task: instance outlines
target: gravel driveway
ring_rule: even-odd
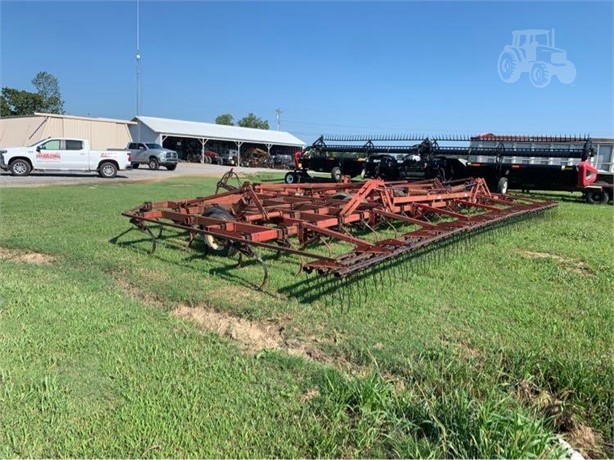
[[[175,171],[169,171],[164,168],[157,170],[150,170],[142,167],[137,169],[126,171],[119,171],[117,177],[113,179],[102,179],[95,173],[48,173],[34,172],[28,177],[14,177],[8,172],[0,171],[0,187],[32,187],[52,185],[65,185],[107,183],[163,180],[170,178],[184,176],[197,176],[220,177],[232,167],[208,164],[180,163]],[[277,172],[281,175],[288,171],[260,168],[252,168],[234,167],[235,172],[242,174],[251,174],[259,172]]]

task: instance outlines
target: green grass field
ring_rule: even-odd
[[[263,293],[252,288],[262,275],[256,263],[234,270],[237,261],[203,256],[197,247],[189,251],[184,234],[163,239],[154,255],[147,255],[150,245],[142,232],[130,232],[114,244],[109,241],[130,227],[120,213],[143,202],[205,195],[213,193],[216,179],[182,178],[164,182],[0,189],[1,223],[0,246],[0,457],[562,457],[558,435],[591,457],[613,456],[613,341],[614,244],[612,208],[563,200],[554,215],[460,245],[463,249],[413,261],[396,283],[388,284],[386,273],[368,280],[343,305],[338,297],[319,299],[308,290],[296,258],[262,253],[270,267],[270,282]]]

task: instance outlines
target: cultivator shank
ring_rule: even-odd
[[[264,263],[253,250],[258,247],[300,256],[303,272],[343,278],[359,273],[388,261],[416,253],[437,243],[448,242],[540,213],[555,206],[555,202],[491,193],[482,179],[471,179],[443,184],[438,180],[411,182],[389,182],[373,179],[362,183],[270,185],[245,183],[237,188],[227,187],[228,191],[207,197],[175,201],[147,202],[136,208],[123,213],[138,229],[148,232],[154,244],[156,240],[150,227],[171,228],[186,230],[190,243],[199,236],[204,240],[208,252],[227,256],[238,252]]]

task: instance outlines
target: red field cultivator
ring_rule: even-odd
[[[456,242],[460,239],[537,215],[556,206],[555,202],[491,193],[482,179],[471,179],[442,184],[439,180],[386,182],[374,179],[356,183],[294,184],[252,184],[246,182],[235,188],[228,184],[230,172],[217,185],[226,190],[211,196],[176,201],[146,202],[138,207],[123,213],[136,227],[151,237],[153,253],[164,228],[181,229],[191,245],[197,237],[203,240],[207,253],[228,257],[237,254],[252,258],[264,267],[263,287],[268,277],[267,266],[254,248],[262,248],[300,257],[300,270],[339,280],[397,265],[398,261],[418,255],[435,247]],[[159,232],[157,237],[153,231],[157,228]]]

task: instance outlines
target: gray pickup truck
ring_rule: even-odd
[[[149,169],[156,170],[161,166],[163,166],[172,171],[176,169],[178,161],[178,157],[177,152],[167,149],[156,143],[139,143],[133,142],[128,144],[127,149],[131,154],[131,159],[132,167],[136,169],[142,164],[144,165],[148,165]]]

